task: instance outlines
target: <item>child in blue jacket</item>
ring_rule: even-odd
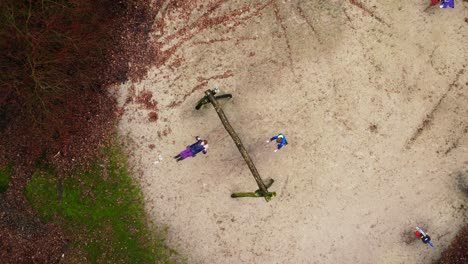
[[[282,148],[284,146],[288,144],[288,143],[284,134],[280,133],[279,134],[274,136],[269,140],[266,141],[266,143],[268,143],[274,140],[278,143],[277,147],[278,148],[273,151],[276,152]]]

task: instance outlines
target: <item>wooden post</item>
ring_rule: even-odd
[[[271,200],[272,197],[276,196],[276,192],[269,192],[265,194],[267,195],[262,194],[261,190],[259,189],[254,192],[248,192],[232,193],[231,196],[232,198],[251,197],[264,197],[266,200],[267,201]],[[266,188],[268,188],[273,184],[274,180],[272,179],[267,179],[266,183],[265,184]]]
[[[275,196],[276,196],[276,192],[269,192],[265,195],[261,194],[259,190],[258,190],[255,192],[235,193],[231,194],[231,198],[251,197],[264,197],[266,201],[272,200],[270,199]]]
[[[267,202],[271,196],[268,191],[266,186],[262,180],[255,166],[243,145],[240,139],[230,124],[221,107],[218,103],[211,90],[206,90],[205,94],[210,101],[214,107],[225,128],[228,132],[235,143],[241,154],[248,166],[253,176],[256,181],[259,188],[258,194],[250,197],[265,197]]]

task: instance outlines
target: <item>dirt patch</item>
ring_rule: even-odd
[[[377,133],[378,131],[378,126],[375,124],[370,124],[369,126],[369,130],[374,133]]]
[[[418,240],[419,240],[415,235],[413,229],[409,229],[404,232],[403,232],[401,236],[404,243],[408,245]]]
[[[459,133],[466,119],[465,91],[459,87],[467,82],[465,74],[457,75],[465,63],[461,57],[439,52],[438,47],[450,46],[465,53],[463,33],[450,26],[466,17],[458,10],[448,16],[437,8],[437,15],[423,12],[420,3],[333,1],[241,1],[210,1],[176,5],[158,15],[161,28],[154,31],[154,36],[163,52],[173,52],[164,64],[157,64],[140,83],[133,83],[136,94],[150,90],[158,101],[158,124],[141,121],[147,110],[126,111],[120,124],[121,133],[135,142],[141,142],[141,136],[158,146],[157,151],[132,145],[132,163],[141,170],[141,184],[148,202],[147,209],[155,220],[167,225],[169,243],[195,263],[221,263],[228,262],[263,263],[429,263],[439,257],[442,249],[454,236],[452,228],[461,226],[466,219],[460,205],[466,202],[456,189],[451,172],[463,167],[466,138]],[[231,193],[258,189],[248,169],[211,105],[197,111],[193,108],[206,89],[215,87],[234,95],[232,100],[221,103],[226,115],[254,161],[261,176],[276,180],[270,189],[279,195],[267,203],[260,199],[230,199]],[[211,142],[209,152],[177,163],[171,157],[193,141],[197,134]],[[429,227],[436,248],[428,251],[423,243],[415,243],[413,229],[422,223]],[[275,153],[273,144],[267,145],[264,140],[281,131],[293,142]],[[458,145],[447,154],[443,154],[453,141]],[[428,27],[428,21],[437,22],[440,27]]]
[[[458,189],[467,197],[468,197],[468,170],[464,170],[457,173],[455,175],[456,180]]]

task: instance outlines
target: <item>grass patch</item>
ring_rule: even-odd
[[[1,168],[0,169],[0,193],[1,193],[5,192],[8,188],[9,183],[11,179],[11,175],[12,165],[10,164]]]
[[[37,169],[26,189],[26,195],[33,206],[44,220],[56,222],[72,235],[73,240],[68,257],[77,262],[102,263],[171,263],[169,256],[175,252],[165,247],[162,240],[155,237],[147,228],[142,196],[139,188],[134,185],[126,166],[126,159],[121,150],[115,147],[111,148],[105,148],[103,158],[95,163],[89,171],[63,179],[62,202],[58,201],[57,191],[58,181],[52,169],[45,168]]]

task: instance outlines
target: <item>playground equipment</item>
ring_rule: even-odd
[[[230,124],[220,105],[217,100],[218,97],[219,99],[226,98],[232,98],[232,94],[226,94],[215,96],[219,91],[218,87],[214,89],[210,89],[205,91],[205,96],[200,100],[198,102],[195,108],[199,110],[203,104],[210,102],[213,106],[225,128],[233,140],[249,168],[259,188],[259,189],[254,192],[249,192],[235,193],[231,194],[231,198],[250,197],[264,197],[267,202],[273,197],[276,196],[276,192],[269,192],[268,188],[273,184],[274,180],[269,178],[266,185],[260,176],[253,162],[247,152],[240,139]]]

